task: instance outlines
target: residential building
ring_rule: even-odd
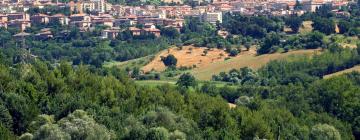
[[[8,21],[15,20],[30,20],[30,15],[26,13],[10,13],[8,14],[7,15]]]
[[[100,37],[110,39],[114,39],[118,36],[121,31],[120,28],[109,28],[111,29],[106,29],[102,31],[102,36]]]
[[[7,15],[3,14],[0,14],[0,22],[8,22],[8,19]]]
[[[37,24],[45,24],[49,23],[49,16],[44,14],[36,14],[32,16],[31,17],[31,22]]]
[[[6,22],[0,22],[0,28],[7,28],[7,26],[8,26]]]
[[[203,17],[203,20],[210,23],[214,25],[216,25],[217,21],[218,22],[222,23],[222,12],[206,12],[205,14],[204,12],[202,19]]]
[[[83,14],[74,14],[70,16],[70,21],[72,22],[79,21],[83,21],[90,22],[91,21],[91,17],[89,15]]]
[[[69,23],[69,18],[62,14],[56,14],[52,16],[49,16],[49,21],[50,23],[57,22],[61,24],[62,25],[68,25]]]
[[[156,25],[151,25],[150,27],[146,28],[145,27],[142,31],[142,34],[146,35],[147,34],[153,34],[157,37],[160,37],[161,33],[160,35],[161,31],[154,26]]]
[[[130,27],[129,30],[131,32],[133,36],[137,36],[141,35],[141,29],[134,27]]]
[[[7,26],[10,28],[13,28],[20,29],[20,31],[24,31],[26,28],[31,27],[31,22],[28,20],[24,20],[20,19],[22,20],[11,20],[8,24]]]

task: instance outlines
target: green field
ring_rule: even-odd
[[[151,61],[154,56],[155,55],[150,55],[148,56],[147,56],[139,58],[126,61],[120,62],[117,61],[105,62],[104,67],[115,67],[113,66],[120,68],[124,68],[128,67],[131,68],[135,67],[139,67],[139,68],[145,65]]]

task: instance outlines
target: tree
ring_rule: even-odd
[[[157,128],[152,128],[150,129],[148,134],[146,140],[169,140],[169,133],[167,129],[162,127],[155,127]]]
[[[235,56],[239,54],[239,51],[236,49],[231,49],[229,55],[231,56]]]
[[[324,45],[323,38],[326,36],[322,33],[317,31],[309,33],[305,36],[305,40],[304,47],[307,49],[315,49],[323,46]]]
[[[177,85],[181,87],[186,87],[184,88],[192,87],[196,87],[197,85],[197,83],[195,77],[189,73],[184,73],[186,74],[181,75],[179,79],[176,84]]]
[[[170,140],[186,140],[186,134],[178,130],[176,130],[170,134]]]
[[[177,59],[174,55],[170,54],[166,57],[164,58],[162,58],[162,60],[165,66],[176,66],[177,62]]]
[[[348,32],[350,30],[351,26],[350,22],[344,21],[345,20],[340,20],[338,24],[339,32],[340,34],[344,34]]]
[[[42,140],[61,139],[68,140],[76,138],[77,139],[96,139],[109,140],[115,137],[113,135],[105,126],[96,123],[94,119],[87,115],[86,111],[77,110],[72,113],[67,116],[68,117],[63,118],[56,123],[52,123],[52,116],[44,115],[39,116],[40,118],[36,121],[32,123],[37,124],[43,124],[35,131],[33,140]]]
[[[323,4],[323,5],[317,8],[315,13],[317,13],[315,14],[323,18],[329,18],[333,16],[333,14],[331,10],[332,10],[332,4]]]
[[[162,28],[161,31],[161,35],[168,37],[172,39],[178,38],[180,35],[178,31],[174,28],[173,27],[169,27],[167,28]]]
[[[70,140],[71,138],[71,136],[67,133],[61,130],[61,128],[56,124],[46,124],[42,126],[38,129],[34,135],[33,139],[36,140],[50,140],[54,139],[65,140]],[[27,135],[22,136],[23,137]]]
[[[252,98],[251,98],[247,96],[240,96],[239,98],[235,100],[236,105],[241,105],[245,106],[249,104],[250,103]]]
[[[333,20],[324,18],[317,18],[313,20],[313,22],[312,26],[314,29],[315,30],[319,31],[325,34],[329,35],[333,33],[335,33],[335,24]]]
[[[10,129],[12,127],[13,123],[12,117],[9,112],[9,111],[5,106],[0,103],[0,124],[1,124],[7,128],[8,129]]]
[[[267,35],[263,43],[261,44],[260,49],[257,50],[258,54],[264,54],[269,53],[271,52],[271,48],[276,45],[280,44],[280,36],[278,34],[274,33],[271,33]]]
[[[299,0],[296,0],[295,7],[294,5],[294,10],[302,10],[303,6],[300,2]]]
[[[303,21],[301,17],[295,16],[291,16],[291,17],[286,19],[285,22],[285,24],[291,28],[292,32],[296,33],[298,32],[300,27],[301,27]]]
[[[313,126],[310,133],[310,139],[315,140],[341,140],[341,137],[339,131],[334,127],[330,125],[326,124],[318,124],[314,126]]]
[[[355,118],[352,124],[352,130],[355,137],[355,139],[359,139],[360,137],[360,116],[359,116]]]
[[[245,47],[247,51],[249,51],[251,47],[251,44],[247,42],[248,43],[245,43],[244,47]]]

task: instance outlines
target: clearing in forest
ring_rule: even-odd
[[[312,24],[314,22],[310,21],[304,21],[302,25],[299,30],[300,33],[307,33],[312,32],[313,29]]]
[[[243,53],[239,55],[228,60],[223,61],[210,64],[206,65],[206,66],[193,69],[191,73],[198,79],[201,80],[210,80],[213,74],[218,74],[221,72],[227,72],[231,70],[232,69],[239,69],[243,67],[249,67],[255,69],[257,69],[263,66],[269,62],[269,61],[274,60],[284,59],[290,56],[308,55],[312,55],[319,51],[320,50],[295,50],[297,51],[292,51],[285,53],[280,53],[266,54],[257,56],[256,54],[250,53]]]
[[[143,72],[148,72],[152,70],[158,71],[159,72],[165,70],[166,68],[162,61],[161,60],[161,56],[165,57],[169,55],[170,54],[174,55],[177,59],[177,67],[185,66],[186,67],[192,67],[194,66],[199,67],[203,67],[209,64],[209,63],[213,63],[221,61],[224,61],[224,58],[229,56],[228,55],[224,50],[220,49],[215,49],[207,50],[209,49],[205,47],[183,46],[182,49],[176,48],[178,47],[173,47],[166,50],[164,50],[157,54],[153,60],[142,68]]]
[[[146,72],[153,70],[160,72],[165,70],[166,68],[161,60],[161,56],[166,56],[170,54],[174,55],[178,59],[177,67],[183,66],[190,67],[196,64],[196,68],[191,69],[191,72],[197,79],[202,80],[210,80],[213,74],[217,74],[221,72],[226,72],[232,69],[238,69],[244,67],[248,67],[256,69],[259,68],[267,63],[272,60],[284,59],[290,56],[295,55],[310,55],[314,54],[317,50],[300,50],[292,51],[285,53],[264,54],[264,55],[257,56],[255,47],[253,47],[248,51],[243,51],[235,57],[231,57],[227,60],[224,59],[229,56],[225,51],[221,49],[217,49],[209,50],[205,56],[204,52],[208,48],[202,47],[184,46],[181,50],[175,47],[162,51],[158,54],[157,54],[153,60],[142,68],[143,71]]]

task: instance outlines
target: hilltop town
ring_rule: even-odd
[[[159,25],[166,27],[172,27],[180,31],[184,24],[186,17],[195,17],[201,20],[215,25],[218,21],[220,24],[224,13],[238,13],[243,15],[254,16],[262,15],[269,16],[278,16],[301,15],[307,12],[313,12],[322,5],[331,4],[336,14],[340,16],[350,16],[345,12],[337,11],[341,6],[345,6],[350,2],[343,0],[306,0],[300,2],[293,0],[246,0],[224,1],[220,0],[212,1],[192,1],[191,5],[184,4],[181,0],[173,1],[166,0],[161,2],[161,5],[149,5],[143,4],[139,6],[133,6],[112,4],[104,0],[85,0],[65,2],[46,0],[2,0],[0,6],[1,11],[0,18],[0,27],[11,28],[18,28],[21,32],[35,24],[40,24],[59,23],[62,25],[76,27],[83,31],[88,31],[99,25],[107,26],[103,31],[101,38],[115,38],[122,29],[118,27],[129,27],[133,35],[148,34],[155,34],[158,38],[161,31],[154,26]],[[52,33],[45,29],[37,35],[43,38],[52,37]],[[144,25],[145,28],[141,29],[134,27],[139,24]],[[302,4],[301,9],[296,7],[297,4]],[[45,11],[51,9],[58,12],[50,11]],[[33,13],[39,11],[46,10],[43,12]]]

